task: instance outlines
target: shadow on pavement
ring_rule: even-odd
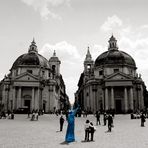
[[[65,141],[59,144],[63,145],[68,145],[69,143]]]

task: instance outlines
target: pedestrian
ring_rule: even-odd
[[[14,119],[14,112],[12,111],[11,115],[11,119]]]
[[[94,135],[94,133],[96,130],[92,122],[90,122],[89,129],[89,133],[91,134],[91,138],[90,141],[93,141]]]
[[[28,113],[28,118],[30,118],[30,110],[28,108],[28,112],[27,115]]]
[[[88,121],[87,119],[84,126],[85,132],[85,141],[89,141],[89,131],[90,127],[89,129],[90,123],[89,119]]]
[[[106,126],[107,115],[105,111],[103,115],[104,126]]]
[[[35,112],[33,110],[31,120],[32,121],[36,120],[35,119]]]
[[[64,130],[63,129],[63,126],[65,119],[64,120],[63,115],[61,115],[60,120],[60,131]]]
[[[38,120],[38,115],[39,117],[38,110],[36,110],[35,114],[35,118],[37,122]]]
[[[74,142],[75,140],[74,128],[75,126],[75,116],[77,111],[79,107],[75,108],[77,109],[73,109],[69,111],[67,120],[68,124],[65,138],[65,142],[69,143],[70,142]]]
[[[97,126],[99,121],[99,125],[101,125],[100,118],[100,112],[96,111],[96,124]]]
[[[108,132],[111,132],[111,128],[113,127],[113,119],[110,113],[107,118],[108,120]]]
[[[146,120],[146,118],[143,112],[140,117],[141,119],[141,127],[144,127],[144,123]]]

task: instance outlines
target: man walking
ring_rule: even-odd
[[[107,120],[108,118],[108,132],[111,132],[111,129],[113,125],[113,119],[111,115],[112,114],[109,114]]]
[[[61,116],[60,119],[60,133],[63,129],[64,119],[62,114]]]

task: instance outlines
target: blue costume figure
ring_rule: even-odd
[[[75,115],[78,109],[78,108],[74,109],[69,111],[67,120],[68,124],[67,130],[66,134],[65,141],[69,143],[70,142],[71,142],[75,141],[74,126],[75,126],[74,121],[75,123]]]

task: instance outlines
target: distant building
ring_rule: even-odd
[[[43,110],[46,112],[54,112],[55,110],[64,109],[68,108],[70,103],[69,104],[69,99],[66,93],[65,89],[65,85],[61,74],[60,73],[60,66],[61,62],[60,61],[56,55],[55,50],[52,57],[48,60],[38,53],[38,50],[35,41],[33,40],[29,48],[28,53],[26,53],[18,57],[11,67],[10,72],[1,82],[0,85],[0,98],[1,110],[15,110],[15,111],[21,108],[28,108],[30,111],[35,110]]]
[[[102,110],[100,111],[107,110],[113,110],[117,113],[126,113],[134,110],[141,110],[145,107],[144,103],[146,94],[146,88],[141,76],[136,73],[136,69],[137,69],[134,59],[128,54],[122,51],[118,50],[117,43],[117,41],[113,35],[109,40],[109,42],[108,51],[106,51],[100,55],[99,55],[95,61],[96,62],[93,61],[90,52],[88,47],[88,49],[86,57],[84,63],[84,70],[80,77],[78,84],[78,89],[76,93],[75,94],[75,102],[79,103],[83,111],[84,110],[94,112],[98,110]]]

